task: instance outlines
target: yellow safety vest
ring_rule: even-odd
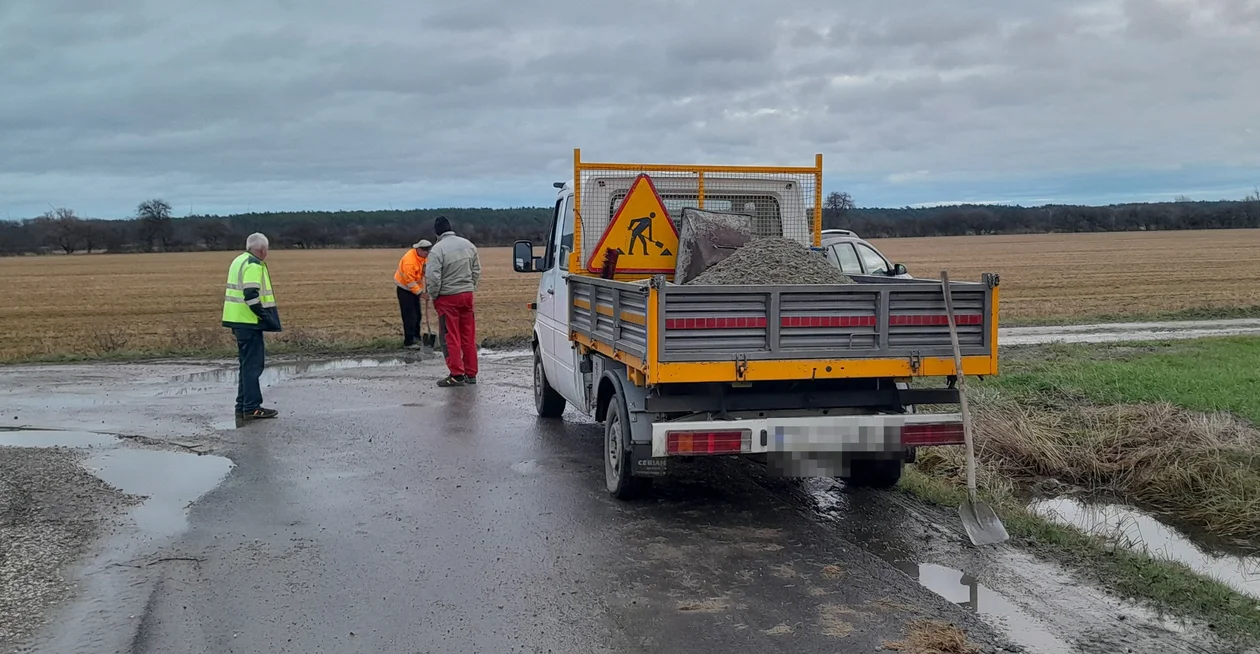
[[[250,253],[246,252],[239,255],[232,263],[228,271],[222,319],[224,325],[229,327],[258,328],[261,320],[251,307],[256,305],[261,307],[274,317],[275,325],[267,325],[263,328],[279,330],[279,324],[274,293],[266,264]],[[256,290],[257,296],[246,299],[246,289]]]

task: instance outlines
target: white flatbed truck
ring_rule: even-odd
[[[952,378],[956,373],[941,283],[933,280],[865,277],[855,284],[718,286],[672,283],[672,253],[660,235],[671,225],[657,224],[654,260],[621,256],[614,267],[599,268],[607,253],[598,250],[623,223],[618,217],[625,204],[642,203],[633,187],[645,175],[666,218],[686,207],[752,214],[757,237],[786,237],[817,248],[821,234],[821,154],[812,167],[711,166],[585,163],[575,148],[573,181],[558,183],[548,241],[540,255],[529,240],[514,244],[514,270],[540,275],[533,333],[533,391],[538,414],[557,419],[568,406],[603,423],[606,488],[616,498],[627,499],[651,487],[652,479],[669,473],[671,459],[719,455],[759,458],[774,475],[839,477],[854,485],[886,488],[895,485],[917,448],[963,444],[961,413],[916,413],[915,405],[958,405],[958,389],[951,383],[934,388],[910,388],[915,377]],[[997,374],[998,275],[986,273],[979,282],[950,281],[965,375]],[[644,273],[645,261],[659,269]]]

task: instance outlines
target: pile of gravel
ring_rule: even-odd
[[[754,239],[685,284],[692,285],[775,285],[798,284],[852,284],[852,280],[828,262],[822,254],[814,252],[795,241],[783,238]]]

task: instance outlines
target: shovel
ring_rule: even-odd
[[[948,272],[942,270],[941,278],[955,365],[962,414],[966,452],[968,498],[959,508],[960,517],[965,530],[972,543],[977,546],[1000,543],[1008,540],[1009,536],[1003,524],[991,507],[977,498],[974,447],[971,421],[967,399],[961,356]]]
[[[421,335],[422,345],[431,349],[436,349],[436,334],[432,333],[430,326],[429,317],[433,305],[426,299],[424,309],[425,333]]]

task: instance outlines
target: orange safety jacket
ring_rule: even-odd
[[[397,286],[411,292],[416,295],[420,295],[424,290],[424,276],[427,257],[421,256],[415,248],[409,248],[400,260],[394,278]]]

